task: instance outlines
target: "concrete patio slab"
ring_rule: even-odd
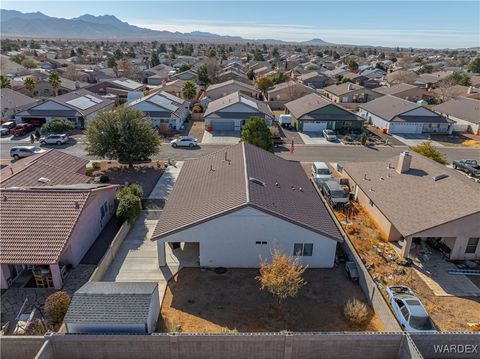
[[[415,146],[420,144],[428,139],[428,136],[420,134],[396,134],[391,136],[408,146]],[[445,146],[436,141],[432,141],[432,145],[436,147],[445,147]]]
[[[205,131],[203,136],[202,143],[205,144],[223,144],[225,145],[238,144],[240,140],[240,132],[236,131],[213,131],[211,132]]]

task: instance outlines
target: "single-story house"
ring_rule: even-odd
[[[120,78],[116,79],[106,79],[85,88],[89,91],[102,96],[108,94],[116,96],[122,99],[126,99],[129,92],[143,92],[146,87],[145,85],[136,81],[125,78]]]
[[[390,95],[407,100],[414,102],[432,97],[432,95],[427,91],[414,85],[409,84],[405,83],[402,83],[389,86],[383,86],[372,89],[372,91],[381,95]]]
[[[173,95],[180,98],[182,95],[182,90],[183,86],[186,81],[184,80],[175,80],[167,82],[161,86],[161,91],[163,91]],[[197,88],[197,94],[198,92],[198,86],[196,86]]]
[[[250,84],[246,84],[246,83],[235,80],[229,80],[224,82],[210,85],[206,90],[206,94],[208,98],[212,100],[216,100],[227,95],[235,92],[239,92],[253,98],[259,98],[260,91]]]
[[[362,128],[364,120],[355,114],[334,103],[327,100],[316,94],[310,94],[285,104],[286,109],[292,116],[292,124],[298,131],[305,132],[320,132],[325,129],[329,129],[341,131],[348,131]]]
[[[175,72],[174,68],[164,64],[160,64],[144,71],[145,79],[148,85],[154,85],[152,86],[160,85],[167,81],[169,77]]]
[[[251,82],[246,75],[239,71],[234,70],[230,69],[222,72],[217,76],[217,80],[220,82],[226,82],[224,81],[234,80],[248,84],[251,84]]]
[[[329,79],[328,77],[315,71],[313,71],[301,75],[297,77],[297,80],[306,86],[318,89],[325,87],[326,84]]]
[[[208,103],[204,116],[205,125],[206,129],[210,128],[215,131],[240,131],[247,121],[254,116],[264,118],[267,124],[271,126],[274,116],[267,103],[254,99],[239,92],[235,92],[228,95]]]
[[[260,79],[260,78],[265,76],[272,70],[270,66],[264,66],[257,69],[253,70],[254,75],[256,79]]]
[[[1,88],[0,91],[1,117],[2,120],[8,120],[14,118],[16,113],[18,113],[31,106],[39,101],[21,93],[8,88]]]
[[[415,80],[413,84],[419,87],[426,88],[436,88],[442,80],[446,79],[445,78],[453,73],[452,71],[437,71],[439,72],[430,73],[426,73],[422,74]]]
[[[185,81],[190,80],[195,80],[197,79],[197,75],[196,71],[195,71],[191,69],[185,71],[171,75],[170,78],[172,81],[175,80],[181,80]]]
[[[298,82],[292,81],[286,81],[288,82],[281,83],[267,90],[267,101],[274,101],[287,102],[292,101],[311,93],[315,93],[315,90]]]
[[[48,74],[46,73],[34,72],[32,75],[15,78],[12,83],[12,89],[21,93],[28,95],[47,97],[55,96],[55,91],[51,85],[48,81]],[[60,86],[57,92],[57,96],[77,90],[88,86],[88,83],[79,81],[73,81],[64,77],[60,77]],[[25,86],[25,81],[27,77],[33,78],[35,82],[35,87],[32,94]]]
[[[361,104],[358,114],[376,127],[386,130],[388,134],[411,134],[434,133],[451,133],[453,130],[452,121],[421,105],[389,95],[386,95],[369,102],[365,104]]]
[[[88,121],[94,118],[99,111],[111,109],[114,104],[113,100],[104,98],[85,89],[81,89],[56,97],[47,99],[40,103],[36,103],[15,115],[16,121],[23,122],[41,124],[48,122],[53,119],[67,119],[73,122],[76,127],[83,128]]]
[[[288,255],[299,256],[301,262],[312,268],[331,268],[334,264],[337,243],[343,240],[335,221],[299,162],[291,162],[250,144],[240,143],[199,158],[185,162],[153,233],[152,240],[157,241],[159,264],[165,267],[165,246],[174,243],[194,243],[198,245],[200,267],[259,268],[261,258],[269,259],[273,249],[277,248]]]
[[[356,200],[360,203],[381,230],[385,239],[392,241],[401,241],[404,257],[408,257],[413,241],[428,239],[441,242],[451,250],[449,256],[451,260],[480,259],[480,194],[477,184],[456,171],[418,154],[405,152],[386,161],[343,163],[340,168],[342,175],[348,178]]]
[[[472,133],[480,135],[480,100],[463,97],[456,98],[435,106],[431,109],[445,116],[454,122],[453,127],[453,131],[466,132]]]
[[[92,184],[92,178],[86,175],[86,166],[89,161],[57,150],[50,150],[46,152],[21,159],[0,170],[0,226],[2,230],[0,258],[1,272],[1,289],[8,288],[15,279],[31,270],[33,265],[49,267],[49,275],[55,288],[60,289],[62,285],[61,269],[66,265],[77,265],[115,212],[115,195],[118,185]]]
[[[160,312],[160,305],[158,283],[150,282],[88,282],[74,293],[64,320],[67,333],[79,334],[110,333],[135,334],[150,334],[154,332]]]
[[[373,68],[375,69],[367,69],[363,71],[360,72],[361,75],[368,78],[373,79],[378,79],[386,75],[386,73],[384,70],[377,68]]]
[[[364,103],[372,100],[381,96],[371,90],[359,85],[354,83],[346,82],[345,83],[337,84],[326,87],[323,90],[323,94],[332,101],[338,103]]]
[[[128,104],[132,109],[138,109],[144,112],[147,118],[152,119],[154,127],[165,125],[173,129],[180,129],[190,113],[189,108],[190,102],[182,99],[164,91],[160,91],[140,98]]]

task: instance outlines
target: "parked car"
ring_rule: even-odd
[[[284,142],[282,138],[279,136],[272,136],[272,140],[275,147],[277,147],[282,146]]]
[[[68,135],[64,134],[50,134],[40,138],[40,143],[43,145],[50,144],[54,144],[59,145],[67,143],[69,139]]]
[[[172,147],[176,148],[177,147],[188,147],[192,148],[193,147],[198,146],[198,141],[196,138],[185,136],[183,136],[173,140],[170,142]]]
[[[21,136],[25,135],[34,130],[34,126],[28,123],[22,123],[17,125],[9,131],[14,136]]]
[[[394,311],[394,313],[403,328],[408,332],[438,332],[429,315],[420,301],[409,287],[403,286],[391,286],[386,288],[389,301]]]
[[[478,160],[470,159],[464,159],[462,160],[455,160],[452,162],[454,170],[455,169],[457,169],[462,171],[466,173],[471,176],[479,177],[480,175],[480,166],[477,161]]]
[[[326,140],[329,141],[336,141],[337,139],[337,137],[334,131],[329,129],[324,129],[323,131],[323,135]]]
[[[312,171],[312,175],[316,183],[321,186],[322,183],[324,182],[332,179],[331,172],[326,163],[324,162],[314,162],[311,169]]]
[[[10,134],[10,130],[14,128],[16,125],[15,121],[10,121],[3,123],[0,127],[0,135],[3,136],[8,135]]]
[[[46,150],[38,147],[32,146],[15,146],[10,149],[10,156],[17,160],[21,158],[30,156],[32,155],[46,152]]]
[[[349,193],[348,186],[340,185],[337,181],[329,180],[322,183],[322,192],[327,200],[333,207],[337,207],[345,204],[349,202]]]

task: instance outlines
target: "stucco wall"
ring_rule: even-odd
[[[293,255],[294,243],[313,243],[313,255],[301,257],[302,263],[307,264],[312,268],[329,268],[333,266],[337,241],[328,238],[288,222],[255,209],[248,207],[163,238],[162,242],[200,242],[200,265],[208,267],[259,268],[260,255],[263,258],[269,258],[272,251],[276,246],[286,254]],[[268,244],[256,244],[257,241],[266,241]]]

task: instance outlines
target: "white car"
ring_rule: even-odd
[[[17,160],[21,158],[26,157],[37,154],[46,152],[46,150],[38,147],[32,146],[15,146],[10,149],[10,156]]]
[[[438,332],[427,312],[420,301],[409,287],[403,286],[389,286],[386,290],[390,303],[398,320],[406,332]]]
[[[172,147],[176,148],[177,147],[188,147],[192,148],[198,146],[198,141],[196,138],[185,136],[183,136],[173,140],[170,142]]]
[[[332,180],[331,172],[329,168],[325,162],[314,162],[312,165],[311,169],[312,171],[312,175],[315,181],[320,187],[321,188],[322,183],[327,181]]]
[[[334,131],[329,129],[324,129],[323,131],[323,135],[326,140],[329,141],[336,141],[337,139],[337,137]]]
[[[59,145],[67,143],[69,139],[68,135],[64,134],[50,134],[40,138],[40,143],[43,145],[50,144],[54,144]]]

